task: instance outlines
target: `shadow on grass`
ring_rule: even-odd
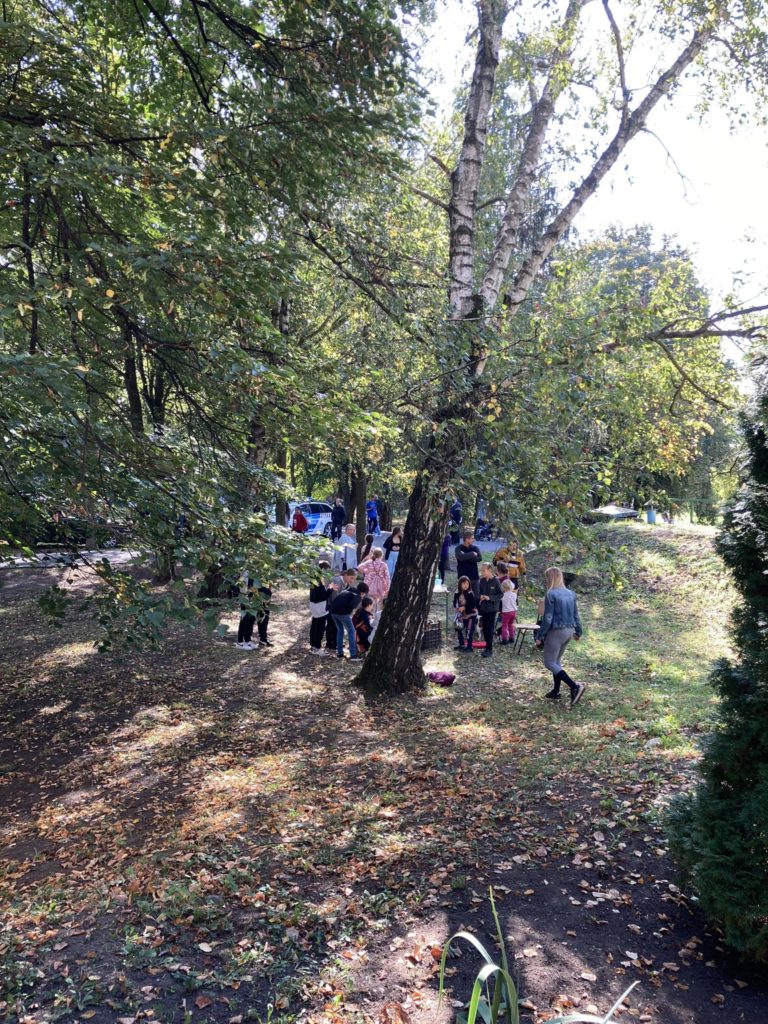
[[[315,1008],[368,998],[372,1007],[399,992],[420,1013],[414,987],[420,978],[425,1010],[435,992],[435,960],[426,938],[440,942],[464,924],[483,938],[490,932],[485,887],[494,883],[526,994],[542,1005],[560,993],[603,1008],[639,973],[644,993],[632,1006],[653,1005],[671,1024],[689,1024],[695,995],[701,1024],[723,1012],[707,1000],[733,981],[719,966],[721,958],[693,906],[670,886],[671,871],[654,815],[657,798],[678,770],[643,752],[645,705],[654,713],[655,683],[626,680],[627,667],[646,657],[597,647],[599,673],[615,690],[595,686],[574,715],[539,699],[547,680],[536,657],[499,652],[493,659],[462,661],[456,688],[368,709],[349,685],[355,666],[307,656],[302,640],[287,644],[280,636],[305,632],[303,601],[288,596],[273,651],[242,653],[189,631],[173,636],[163,654],[92,658],[81,651],[91,625],[77,622],[30,648],[10,616],[2,626],[15,657],[2,705],[7,804],[5,886],[12,927],[32,968],[43,973],[27,991],[42,1007],[92,1008],[95,1022],[150,1007],[159,1020],[181,1020],[199,998],[210,1021],[243,1013],[266,1017],[268,1003],[287,1015],[305,1004]],[[732,1013],[753,1011],[763,994],[749,989],[727,994]],[[467,996],[473,972],[466,957],[453,963],[455,993]],[[591,649],[574,647],[574,664],[586,672]],[[650,608],[648,621],[661,628],[665,609]],[[620,714],[627,720],[610,735],[600,731]],[[434,662],[450,666],[454,654],[441,651]],[[690,647],[696,632],[693,624],[679,642]]]

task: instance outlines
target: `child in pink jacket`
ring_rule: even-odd
[[[382,600],[388,595],[390,587],[390,574],[387,566],[383,559],[383,550],[377,546],[371,552],[369,557],[359,564],[358,571],[363,574],[365,581],[369,588],[369,595],[374,601],[375,610],[379,610]]]

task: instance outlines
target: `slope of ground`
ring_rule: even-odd
[[[572,712],[540,699],[549,685],[537,654],[500,649],[491,660],[454,655],[450,644],[428,662],[460,673],[455,687],[417,699],[367,708],[351,684],[354,664],[308,656],[305,595],[279,594],[272,649],[243,652],[191,630],[172,634],[163,653],[97,654],[92,621],[72,613],[61,630],[50,629],[36,614],[35,591],[57,574],[12,573],[0,596],[0,630],[4,654],[0,685],[0,882],[6,914],[0,929],[0,998],[11,1021],[53,1021],[365,1022],[380,1019],[385,1003],[398,1003],[415,1023],[453,1019],[479,965],[469,951],[450,960],[451,997],[435,1013],[437,957],[448,935],[464,927],[493,947],[487,888],[493,885],[529,1021],[546,1021],[558,1008],[605,1009],[634,980],[640,981],[619,1019],[678,1024],[764,1020],[765,979],[732,962],[698,915],[695,900],[677,888],[659,819],[668,795],[689,783],[701,737],[711,725],[712,699],[705,681],[712,659],[726,652],[730,592],[706,531],[624,526],[606,531],[610,551],[583,564],[577,584],[587,635],[567,653],[574,675],[590,683],[583,704]]]

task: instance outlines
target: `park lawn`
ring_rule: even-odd
[[[626,1009],[627,1018],[684,1024],[755,1017],[765,997],[764,980],[732,965],[676,881],[666,855],[662,813],[669,796],[690,782],[701,738],[711,725],[713,705],[706,678],[713,659],[726,653],[730,593],[707,530],[622,525],[603,530],[608,548],[576,567],[586,637],[567,651],[573,676],[589,683],[583,704],[573,711],[540,699],[550,683],[530,646],[520,657],[502,648],[490,660],[455,655],[450,644],[428,659],[428,667],[456,668],[457,685],[413,699],[367,706],[352,684],[354,664],[308,656],[305,595],[278,594],[270,651],[241,652],[195,631],[172,633],[163,652],[97,654],[91,620],[72,612],[61,631],[34,622],[36,590],[49,580],[18,580],[1,592],[0,627],[5,652],[0,699],[4,820],[0,837],[0,894],[7,912],[0,930],[0,989],[11,1021],[179,1021],[364,1022],[391,1019],[393,1002],[415,1022],[453,1019],[478,965],[468,955],[450,959],[451,997],[436,1011],[436,975],[440,946],[462,926],[491,942],[487,889],[493,885],[525,1003],[523,1020],[544,1021],[558,1009],[605,1009],[632,980],[641,980]]]

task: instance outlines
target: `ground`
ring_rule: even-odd
[[[690,784],[701,739],[710,726],[714,701],[705,681],[712,659],[726,652],[730,593],[707,531],[631,525],[606,529],[610,555],[590,556],[576,582],[587,634],[568,651],[568,667],[589,689],[576,710],[541,700],[549,684],[536,653],[499,650],[491,660],[454,655],[450,642],[427,663],[459,672],[455,686],[414,699],[368,706],[352,685],[355,664],[308,656],[306,595],[280,592],[273,620],[274,648],[247,653],[186,628],[172,633],[163,652],[98,654],[92,643],[97,631],[87,614],[72,612],[58,631],[40,618],[35,601],[58,571],[8,570],[0,594],[0,632],[4,654],[0,680],[0,897],[8,910],[0,927],[0,996],[9,1020],[52,1021],[358,1022],[450,1022],[467,999],[480,958],[465,944],[449,961],[449,997],[436,1012],[438,957],[450,933],[468,929],[496,955],[488,896],[492,885],[527,1022],[545,1021],[559,1009],[604,1012],[632,981],[639,981],[618,1019],[676,1024],[766,1020],[766,977],[732,960],[703,920],[691,894],[680,890],[666,852],[662,814],[670,795]]]

